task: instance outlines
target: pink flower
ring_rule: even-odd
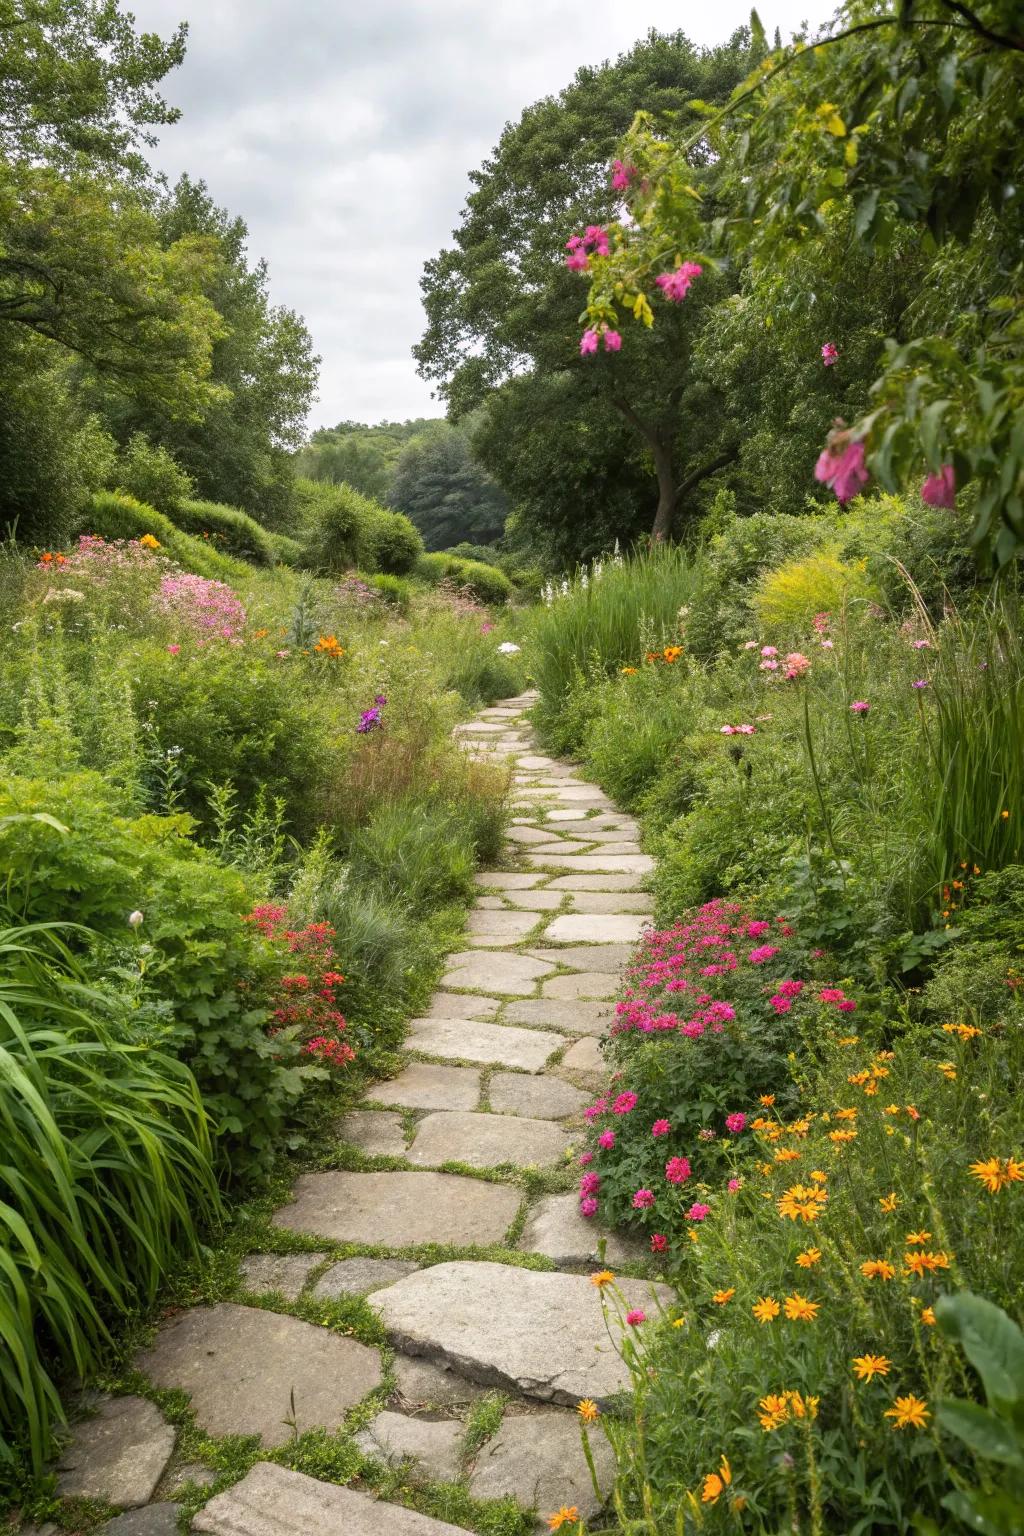
[[[830,485],[840,502],[844,504],[857,496],[870,477],[865,465],[865,451],[862,441],[850,441],[848,433],[842,432],[830,435],[830,441],[819,457],[813,474],[819,482]]]
[[[803,989],[804,983],[799,980],[795,980],[787,979],[778,984],[778,993],[787,998],[794,998],[800,995]]]
[[[646,1321],[646,1315],[644,1311],[639,1309],[635,1309],[628,1312],[626,1316],[626,1321],[629,1326],[637,1326]]]
[[[621,159],[614,159],[612,165],[611,185],[614,190],[621,191],[628,189],[631,182],[637,175],[636,166],[624,164]]]
[[[622,338],[620,333],[613,329],[605,329],[603,333],[604,346],[606,351],[613,352],[617,352],[621,350],[622,342]]]
[[[592,1197],[581,1199],[579,1208],[582,1215],[589,1218],[595,1215],[598,1210],[598,1201]]]
[[[600,1176],[595,1172],[586,1172],[581,1179],[579,1188],[581,1195],[585,1196],[595,1194],[599,1191],[601,1183]]]
[[[838,1001],[836,1005],[838,1010],[844,1012],[849,1012],[856,1011],[857,1007],[857,1003],[852,999],[844,998]]]
[[[667,1181],[674,1183],[683,1183],[691,1177],[691,1166],[688,1159],[684,1157],[673,1157],[665,1164],[665,1174]]]
[[[915,689],[920,690],[926,689],[930,684],[929,680],[924,679],[914,680],[911,686]]]
[[[750,640],[745,642],[742,649],[747,650],[753,650],[757,649],[757,644],[756,640]]]
[[[762,657],[770,658],[774,658],[778,656],[778,651],[776,647],[770,646],[765,646],[761,648],[760,653]]]
[[[773,659],[766,659],[760,663],[760,670],[772,672],[778,669],[779,663]]]
[[[586,271],[589,267],[589,257],[585,250],[580,248],[571,252],[565,259],[565,265],[568,270],[576,272],[581,271]]]
[[[919,651],[928,648],[928,649],[932,648],[930,642],[925,639],[911,641],[911,648]]]
[[[786,664],[786,678],[791,680],[804,675],[811,667],[810,659],[798,652],[787,653],[785,660]]]
[[[666,1236],[662,1234],[656,1233],[651,1235],[650,1246],[652,1252],[659,1253],[665,1252],[668,1247],[668,1240]]]
[[[777,946],[763,945],[751,951],[748,957],[749,964],[762,964],[773,957],[779,952]]]
[[[835,345],[831,342],[826,342],[821,348],[821,354],[824,366],[828,367],[833,365],[839,360],[839,352]]]
[[[828,649],[834,649],[834,641],[828,637],[820,641],[821,648]]]
[[[170,644],[166,647],[168,654],[175,655],[179,654],[181,648],[180,644],[175,643],[174,644]]]
[[[722,734],[731,735],[736,733],[736,727],[727,724],[720,727],[720,733]]]
[[[735,1193],[742,1187],[742,1180],[738,1178],[732,1178],[728,1181],[727,1188],[730,1193]]]
[[[771,924],[764,920],[751,920],[746,926],[745,931],[748,937],[755,938],[760,936],[770,930]]]
[[[592,328],[588,328],[583,334],[580,341],[579,348],[581,355],[587,355],[596,353],[598,349],[598,332]]]
[[[725,1122],[727,1128],[732,1134],[739,1134],[744,1130],[747,1122],[747,1118],[745,1112],[734,1112],[727,1116]]]
[[[930,474],[923,483],[920,492],[922,499],[926,504],[951,510],[955,510],[955,472],[952,463],[946,463],[938,474]]]
[[[583,238],[584,246],[593,249],[599,256],[607,256],[609,252],[609,244],[607,232],[602,226],[591,225],[586,228]]]
[[[755,734],[756,728],[753,724],[745,723],[741,723],[735,728],[737,733],[747,735]]]
[[[829,625],[830,615],[828,611],[823,611],[814,615],[812,622],[814,630],[820,635],[826,633]]]
[[[651,1132],[653,1137],[660,1137],[669,1134],[671,1130],[670,1122],[666,1119],[659,1119],[653,1124]]]
[[[580,1155],[578,1160],[579,1166],[586,1167],[593,1161],[594,1153],[587,1151]]]
[[[869,701],[863,700],[855,700],[849,705],[850,712],[860,715],[865,715],[869,712],[870,706]]]
[[[845,995],[842,989],[825,987],[820,990],[818,996],[819,1001],[827,1003],[835,1003],[844,999]]]
[[[793,1006],[793,999],[777,994],[770,998],[770,1003],[778,1014],[784,1014],[791,1010]]]
[[[636,1093],[628,1091],[619,1095],[615,1100],[612,1106],[613,1112],[618,1115],[626,1114],[633,1110],[638,1102]]]
[[[693,1221],[703,1221],[710,1212],[711,1206],[699,1202],[695,1202],[686,1213],[686,1219]]]
[[[616,1141],[616,1136],[614,1131],[610,1130],[606,1130],[599,1135],[598,1140],[600,1147],[606,1150],[610,1150],[614,1148]]]
[[[703,268],[698,264],[690,262],[683,262],[670,273],[660,274],[656,279],[656,283],[662,290],[665,297],[675,302],[682,302],[686,297],[693,280],[702,274]]]
[[[603,1097],[591,1105],[586,1107],[583,1112],[584,1116],[588,1121],[592,1121],[607,1110],[608,1106],[608,1102],[607,1098]]]
[[[648,1208],[654,1205],[655,1201],[655,1197],[652,1191],[648,1189],[642,1188],[636,1191],[632,1198],[632,1204],[633,1208],[638,1210]]]

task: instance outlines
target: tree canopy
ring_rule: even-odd
[[[494,479],[484,470],[474,454],[467,433],[442,422],[410,440],[398,458],[387,496],[389,504],[409,517],[422,534],[427,550],[445,550],[459,543],[491,544],[501,537],[509,509],[508,499]]]

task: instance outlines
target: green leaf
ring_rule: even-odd
[[[986,1495],[979,1491],[966,1492],[957,1490],[946,1495],[941,1505],[950,1511],[967,1527],[983,1536],[1024,1536],[1024,1522],[1021,1517],[1019,1504],[1007,1495],[1000,1493]]]
[[[1010,1425],[990,1410],[972,1402],[960,1400],[942,1400],[937,1405],[937,1417],[940,1424],[968,1446],[980,1456],[1024,1469],[1024,1459],[1020,1437]]]
[[[1016,1403],[1024,1397],[1024,1333],[997,1305],[967,1291],[956,1295],[940,1297],[935,1307],[938,1324],[946,1335],[959,1341],[968,1359],[981,1376],[989,1401]]]
[[[957,71],[957,54],[952,48],[943,58],[939,65],[937,76],[938,93],[943,106],[947,114],[951,109],[955,100]]]
[[[859,238],[864,238],[868,231],[875,217],[879,201],[880,191],[879,187],[872,187],[857,204],[854,222],[855,235]]]

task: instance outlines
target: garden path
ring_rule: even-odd
[[[357,1170],[304,1174],[273,1219],[278,1231],[315,1244],[315,1251],[252,1254],[243,1262],[244,1298],[270,1294],[292,1302],[362,1295],[381,1317],[395,1352],[393,1397],[359,1435],[362,1451],[382,1461],[408,1460],[408,1480],[435,1484],[463,1479],[476,1500],[510,1497],[542,1517],[566,1504],[588,1517],[598,1508],[580,1443],[576,1405],[585,1398],[602,1404],[629,1382],[605,1328],[599,1292],[589,1281],[602,1235],[579,1213],[575,1159],[585,1103],[605,1077],[600,1042],[611,1016],[621,970],[651,911],[642,883],[653,864],[638,846],[636,825],[572,767],[537,752],[526,716],[535,696],[528,693],[484,710],[456,733],[473,758],[511,762],[514,812],[507,840],[514,869],[481,873],[463,949],[452,955],[427,1014],[410,1024],[404,1068],[340,1123],[342,1141],[358,1151]],[[286,1445],[294,1430],[337,1427],[347,1411],[383,1380],[379,1351],[280,1310],[224,1302],[186,1310],[167,1323],[137,1363],[154,1384],[188,1391],[199,1425],[213,1435],[255,1434],[267,1448]],[[365,1532],[439,1536],[458,1528],[391,1504],[387,1513],[370,1497],[263,1460],[199,1511],[191,1529],[217,1536],[357,1536]],[[168,1466],[167,1425],[140,1423],[153,1409],[140,1398],[113,1401],[141,1405],[132,1470],[146,1469],[129,1502],[103,1481],[102,1460],[125,1462],[125,1424],[87,1455],[69,1454],[62,1486],[141,1506],[108,1526],[120,1536],[159,1536],[174,1529],[177,1490],[205,1469]],[[607,1234],[604,1260],[635,1277],[621,1282],[631,1305],[651,1304],[645,1254]],[[489,1389],[506,1395],[504,1415],[468,1441],[465,1421]],[[600,1433],[590,1439],[604,1485],[611,1472],[609,1448]]]

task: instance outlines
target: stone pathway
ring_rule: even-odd
[[[578,1213],[575,1153],[583,1129],[582,1108],[605,1077],[600,1041],[608,1026],[621,970],[651,913],[642,884],[653,863],[638,847],[636,823],[570,767],[537,752],[524,715],[536,696],[525,694],[484,711],[456,732],[464,749],[478,759],[512,759],[514,815],[507,839],[516,870],[481,873],[463,948],[452,956],[428,1012],[409,1026],[404,1068],[339,1123],[339,1139],[367,1159],[388,1159],[387,1165],[302,1175],[273,1225],[324,1245],[324,1251],[250,1255],[243,1263],[243,1286],[254,1298],[272,1292],[288,1301],[364,1296],[380,1316],[395,1352],[389,1404],[356,1437],[365,1456],[403,1464],[412,1482],[463,1481],[479,1500],[511,1496],[539,1518],[567,1503],[588,1518],[599,1511],[582,1451],[574,1407],[585,1397],[604,1404],[629,1383],[606,1332],[598,1292],[589,1282],[602,1234]],[[199,1427],[211,1435],[252,1434],[269,1450],[314,1427],[339,1430],[348,1412],[384,1380],[380,1351],[280,1310],[223,1302],[189,1309],[167,1321],[135,1363],[154,1385],[188,1392]],[[127,1509],[105,1529],[120,1536],[160,1536],[176,1529],[175,1490],[188,1480],[210,1481],[208,1468],[174,1466],[174,1432],[144,1398],[108,1400],[76,1433],[65,1455],[60,1486]],[[213,1497],[190,1527],[213,1536],[378,1536],[442,1536],[456,1527],[346,1489],[261,1460],[240,1482]],[[503,1417],[483,1444],[466,1440],[465,1416],[483,1395],[496,1389],[508,1396]],[[644,1252],[606,1233],[605,1262],[645,1272]],[[621,1283],[632,1306],[670,1298],[665,1288],[636,1278]],[[600,1432],[590,1438],[602,1483],[610,1483],[613,1457]],[[364,1251],[343,1257],[329,1251],[333,1243]],[[548,1262],[543,1269],[522,1266],[526,1254]]]

